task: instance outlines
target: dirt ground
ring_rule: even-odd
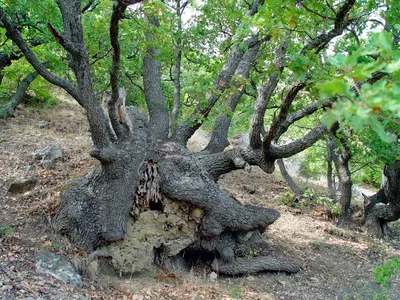
[[[51,229],[51,216],[56,212],[60,190],[67,181],[85,175],[97,164],[88,154],[91,145],[90,136],[83,109],[61,96],[64,100],[50,109],[41,110],[30,107],[21,107],[15,118],[6,121],[0,120],[0,225],[4,235],[0,239],[0,299],[201,299],[383,299],[384,294],[390,299],[400,299],[400,287],[396,281],[388,290],[374,282],[373,270],[385,260],[394,257],[400,257],[398,234],[391,243],[380,241],[368,236],[359,225],[345,229],[337,227],[334,220],[328,218],[317,209],[280,206],[278,199],[289,189],[278,174],[267,175],[257,168],[250,173],[236,171],[221,177],[220,185],[239,201],[276,208],[282,215],[264,234],[266,245],[264,251],[271,255],[292,257],[302,261],[303,269],[293,276],[281,273],[266,273],[240,277],[221,277],[211,283],[208,269],[195,269],[184,278],[165,278],[164,273],[150,274],[140,274],[126,278],[97,279],[85,277],[82,289],[62,283],[49,276],[36,273],[34,264],[35,258],[40,252],[47,251],[55,252],[66,260],[73,261],[86,258],[86,254],[72,245],[65,239],[54,234]],[[32,152],[50,145],[61,145],[65,156],[53,168],[45,169],[33,162]],[[12,195],[7,192],[6,181],[9,177],[28,175],[38,176],[38,182],[34,189],[21,195]],[[204,135],[194,139],[193,149],[200,146],[206,139]],[[39,128],[39,121],[48,121],[49,127]],[[11,228],[6,234],[3,228]]]

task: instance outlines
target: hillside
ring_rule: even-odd
[[[83,110],[64,96],[61,102],[48,110],[21,106],[15,118],[0,123],[0,299],[242,299],[354,299],[373,299],[387,293],[390,299],[400,299],[400,281],[395,279],[388,291],[374,281],[373,274],[375,267],[391,257],[400,257],[400,241],[398,235],[390,244],[370,237],[357,226],[347,229],[339,228],[321,209],[280,205],[279,198],[289,189],[278,174],[267,175],[257,168],[249,174],[239,170],[222,177],[219,183],[238,201],[276,208],[282,215],[264,235],[266,244],[263,250],[271,254],[282,254],[302,260],[303,270],[293,275],[274,273],[255,274],[243,277],[223,277],[210,281],[210,270],[201,265],[185,277],[171,277],[161,271],[156,274],[141,274],[127,278],[90,278],[84,274],[83,287],[79,288],[59,281],[50,276],[38,273],[35,268],[36,257],[42,252],[55,252],[65,260],[83,264],[87,258],[86,254],[72,245],[65,239],[54,234],[51,229],[51,217],[56,211],[60,192],[65,182],[86,174],[96,166],[96,161],[88,155],[91,144],[90,135]],[[63,152],[62,157],[53,166],[46,168],[34,158],[34,153],[43,148],[60,145]],[[10,178],[19,178],[30,175],[37,181],[33,188],[20,194],[11,194],[7,191]],[[208,137],[201,133],[192,143],[193,148],[199,147]]]

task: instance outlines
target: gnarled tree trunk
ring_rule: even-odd
[[[387,223],[393,221],[400,219],[400,161],[396,160],[392,166],[386,165],[383,171],[383,180],[381,189],[376,194],[369,197],[364,196],[364,206],[365,216],[364,214],[365,225],[370,233],[380,238],[386,238],[388,233],[387,230]]]
[[[312,104],[289,114],[291,106],[301,90],[307,86],[307,82],[296,82],[282,92],[282,102],[269,130],[262,138],[266,110],[270,99],[275,92],[286,65],[286,51],[289,44],[286,40],[275,44],[275,58],[272,64],[274,70],[259,90],[251,125],[249,147],[232,149],[223,152],[230,120],[225,119],[215,144],[211,143],[208,151],[193,153],[186,149],[186,142],[201,125],[227,88],[239,89],[238,93],[230,99],[229,108],[233,113],[240,97],[242,86],[233,84],[232,79],[235,74],[247,78],[261,42],[257,34],[233,45],[222,68],[207,95],[207,105],[197,107],[188,118],[173,131],[169,142],[169,115],[161,83],[161,64],[155,43],[148,45],[143,58],[143,78],[145,98],[149,114],[149,119],[138,109],[125,106],[125,94],[119,85],[120,49],[118,38],[118,27],[128,6],[142,0],[114,0],[110,26],[110,39],[113,51],[110,81],[112,96],[108,106],[108,118],[104,113],[95,95],[87,50],[84,43],[81,15],[81,0],[56,0],[63,19],[63,34],[59,33],[52,25],[48,24],[51,33],[68,54],[68,62],[77,80],[73,83],[49,72],[32,51],[0,5],[1,22],[7,33],[38,73],[50,82],[63,88],[86,110],[94,147],[89,153],[101,163],[98,168],[85,177],[65,185],[61,197],[61,203],[53,224],[57,231],[66,235],[76,244],[89,252],[100,249],[106,249],[114,267],[120,273],[131,273],[146,268],[148,264],[138,266],[143,261],[160,263],[171,261],[185,251],[199,251],[214,254],[212,268],[220,273],[234,275],[269,270],[276,271],[295,272],[300,269],[300,264],[287,259],[260,256],[248,259],[249,252],[261,244],[261,234],[280,216],[276,210],[263,207],[243,206],[218,187],[217,180],[221,175],[237,169],[249,169],[249,165],[257,165],[268,173],[273,173],[275,160],[294,155],[311,146],[325,134],[326,129],[321,123],[301,138],[285,145],[277,145],[277,141],[290,125],[317,110],[321,106]],[[313,50],[317,53],[352,22],[348,16],[355,0],[346,0],[337,10],[331,30],[316,37],[304,45],[301,55]],[[146,36],[149,40],[156,32],[152,26],[159,26],[156,16],[146,15],[149,29]],[[247,13],[248,19],[256,14],[263,0],[254,0]],[[264,41],[269,39],[270,35],[264,35]]]

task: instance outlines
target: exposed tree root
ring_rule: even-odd
[[[290,273],[295,273],[300,271],[300,265],[298,262],[288,259],[260,256],[251,258],[239,257],[231,262],[225,262],[222,260],[215,260],[212,264],[212,269],[218,273],[233,276],[245,274],[252,273],[267,271],[278,271]]]

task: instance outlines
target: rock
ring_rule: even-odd
[[[213,272],[211,272],[209,276],[210,280],[210,282],[215,282],[216,281],[218,277],[217,273]]]
[[[45,128],[49,126],[49,122],[45,121],[39,121],[37,125],[38,125],[39,128]]]
[[[13,194],[18,194],[23,193],[33,188],[36,184],[38,180],[36,177],[32,176],[24,175],[24,176],[17,178],[13,177],[8,179],[6,182],[8,185],[8,191]]]
[[[63,261],[61,259],[59,256],[53,253],[46,252],[41,254],[37,257],[35,264],[37,272],[47,274],[52,276],[61,281],[74,284],[76,286],[81,287],[82,283],[81,276],[76,272],[71,263]]]
[[[35,160],[41,160],[41,164],[42,164],[44,168],[48,168],[52,166],[59,160],[63,157],[63,151],[61,146],[59,145],[54,145],[56,146],[52,146],[46,147],[37,151],[33,153],[33,156]]]
[[[278,279],[277,278],[277,282],[283,286],[284,288],[287,284],[286,283],[286,281]]]
[[[255,277],[253,276],[249,276],[245,279],[247,279],[247,281],[255,281]]]

